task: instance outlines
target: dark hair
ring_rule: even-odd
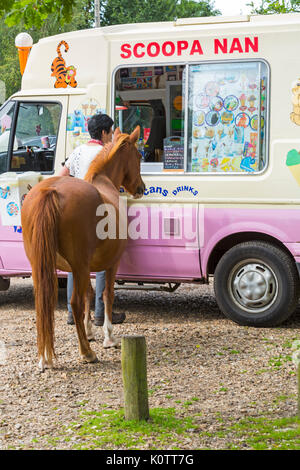
[[[109,133],[112,126],[113,126],[114,122],[108,115],[104,114],[94,114],[88,121],[88,129],[90,136],[94,139],[101,140],[102,136],[102,131]]]

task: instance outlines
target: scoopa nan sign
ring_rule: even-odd
[[[134,43],[135,44],[125,43],[121,44],[120,53],[120,57],[123,59],[138,58],[154,58],[160,55],[167,57],[178,57],[184,54],[193,57],[201,56],[212,53],[219,56],[236,53],[248,53],[252,52],[257,53],[259,50],[259,45],[258,36],[246,37],[241,38],[237,37],[231,38],[214,38],[213,43],[209,45],[212,50],[208,50],[202,45],[200,40],[196,39],[192,40],[182,40],[174,41],[168,40],[161,43],[156,41],[146,42],[142,41]]]

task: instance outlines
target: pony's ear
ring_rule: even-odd
[[[119,127],[117,127],[114,132],[113,137],[113,142],[114,144],[117,142],[119,135],[120,137],[121,132]]]
[[[136,143],[138,141],[140,134],[140,127],[139,124],[131,134],[130,136],[130,140],[132,143]]]

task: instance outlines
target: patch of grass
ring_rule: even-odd
[[[148,396],[151,396],[155,394],[155,392],[157,392],[161,387],[162,386],[157,386],[152,389],[148,389]]]
[[[222,392],[227,392],[228,390],[228,388],[221,386],[223,387],[220,387],[219,391]]]
[[[169,408],[155,408],[150,411],[150,419],[146,421],[125,421],[123,409],[113,410],[104,405],[99,412],[82,411],[80,420],[62,428],[59,437],[46,435],[41,438],[46,440],[47,444],[55,448],[63,448],[63,444],[71,441],[73,449],[133,450],[146,449],[165,450],[178,450],[185,448],[188,438],[194,437],[193,448],[202,449],[212,449],[210,441],[217,443],[218,449],[231,450],[300,450],[300,419],[296,417],[273,419],[265,416],[257,418],[252,417],[244,418],[238,421],[226,420],[219,412],[215,414],[216,430],[199,429],[199,418],[201,413],[193,414],[182,402],[181,409]],[[277,400],[285,400],[287,396],[279,396]],[[191,403],[197,401],[192,398]],[[38,439],[31,442],[38,442]]]
[[[295,337],[290,340],[288,338],[283,344],[283,348],[292,348],[292,345],[294,341],[298,339],[299,338]]]
[[[278,370],[287,362],[291,362],[292,360],[291,356],[289,355],[286,356],[280,355],[269,359],[268,363],[270,367],[274,370]]]
[[[84,407],[87,403],[88,405],[88,400],[84,400],[80,402],[77,402],[76,404],[77,406],[82,407]]]
[[[255,373],[256,375],[260,375],[264,373],[269,372],[269,370],[267,369],[258,369],[260,370],[256,370]]]
[[[234,355],[235,354],[240,354],[240,351],[229,347],[223,347],[222,349],[230,354]],[[222,355],[225,353],[219,352],[218,355]]]
[[[253,450],[300,450],[300,419],[295,417],[271,420],[264,417],[261,418],[253,418],[243,419],[228,429],[226,430],[234,434],[235,439],[238,439],[246,443],[249,448]],[[241,445],[235,443],[227,446],[232,450],[242,448]]]
[[[182,438],[189,436],[187,431],[195,428],[192,417],[177,418],[175,408],[155,408],[150,411],[150,419],[147,421],[126,421],[124,418],[124,413],[123,409],[117,410],[105,409],[99,412],[86,412],[82,415],[87,418],[78,429],[78,424],[74,423],[68,430],[73,432],[78,442],[73,445],[73,449],[143,449],[148,442],[153,449],[170,448],[178,448],[182,443]]]
[[[187,408],[193,404],[194,403],[190,400],[185,401],[183,404],[182,404],[184,408]]]
[[[275,399],[274,399],[273,403],[276,405],[281,402],[288,401],[286,400],[291,399],[295,397],[292,395],[281,395],[279,396]]]

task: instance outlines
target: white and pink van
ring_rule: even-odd
[[[21,91],[12,96],[0,109],[0,206],[2,223],[0,227],[0,288],[6,289],[12,276],[30,276],[31,271],[23,246],[19,214],[27,189],[41,179],[56,174],[73,149],[88,139],[87,122],[91,115],[101,111],[109,114],[124,132],[130,132],[138,123],[141,127],[141,138],[138,144],[142,155],[141,171],[146,185],[144,197],[138,201],[127,198],[129,221],[129,243],[118,271],[117,284],[133,286],[161,285],[172,291],[181,283],[203,284],[213,277],[217,303],[225,315],[241,325],[268,326],[279,324],[288,318],[296,308],[299,293],[300,239],[300,14],[283,15],[180,19],[174,22],[122,25],[73,32],[42,39],[32,47],[23,76]]]

